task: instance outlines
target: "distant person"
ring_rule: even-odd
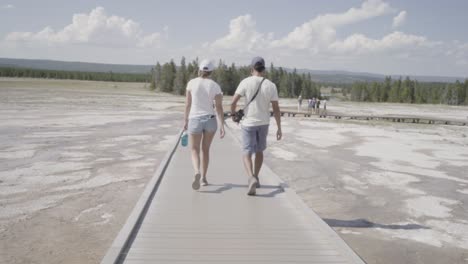
[[[308,113],[311,114],[313,107],[312,102],[312,98],[309,98],[308,101]]]
[[[302,103],[303,99],[301,95],[299,95],[298,100],[298,112],[301,111],[302,107]]]
[[[237,104],[241,97],[245,98],[246,103],[254,99],[244,110],[245,116],[241,122],[242,138],[242,145],[244,154],[243,161],[248,177],[248,195],[256,195],[256,188],[260,188],[259,173],[264,160],[263,152],[267,146],[267,138],[270,120],[270,113],[269,108],[271,103],[277,126],[277,131],[276,136],[277,140],[281,140],[282,136],[280,112],[277,89],[275,84],[269,80],[265,78],[265,62],[263,58],[259,57],[254,57],[251,63],[251,76],[244,79],[238,86],[231,105],[231,115],[235,115]],[[255,155],[255,164],[252,163],[252,155]]]
[[[207,177],[207,173],[209,162],[209,157],[210,147],[217,129],[218,122],[220,126],[220,137],[223,138],[225,134],[224,125],[224,114],[222,104],[223,94],[218,84],[209,78],[214,69],[214,65],[209,60],[204,60],[200,63],[198,73],[199,77],[193,79],[188,82],[186,90],[185,117],[184,129],[188,131],[191,147],[191,152],[193,167],[195,172],[192,184],[193,190],[198,190],[202,184],[204,186],[208,185]],[[200,171],[200,149],[202,153],[202,160],[201,158],[202,167]],[[214,107],[215,107],[217,116],[215,113]]]
[[[316,106],[315,113],[318,114],[320,113],[320,101],[317,97],[316,105],[314,106]]]
[[[316,100],[316,99],[314,96],[312,99],[312,111],[315,115]]]
[[[321,116],[326,117],[327,113],[327,107],[326,109],[327,104],[327,100],[325,100],[327,99],[323,100],[323,110]]]

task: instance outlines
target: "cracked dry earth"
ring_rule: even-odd
[[[0,79],[0,263],[99,263],[128,216],[145,186],[174,140],[181,126],[182,114],[170,109],[182,103],[182,99],[172,96],[148,91],[143,84],[17,79]]]
[[[144,187],[168,149],[181,125],[183,98],[148,91],[143,84],[136,84],[18,79],[0,79],[0,263],[98,263],[122,226]],[[326,120],[317,118],[285,118],[283,122],[284,141],[275,142],[275,123],[270,126],[269,147],[266,153],[266,163],[301,196],[303,200],[327,222],[367,263],[468,263],[468,127],[403,124],[380,122]],[[369,104],[328,101],[327,106],[330,111],[360,114],[391,114],[452,117],[456,120],[468,117],[468,108],[435,105]],[[296,100],[282,99],[279,105],[294,108]]]
[[[275,130],[270,131],[268,152],[266,158],[267,164],[289,184],[313,210],[319,214],[367,263],[409,263],[413,264],[442,263],[459,264],[468,263],[468,127],[377,122],[300,119],[284,119],[284,141],[274,142]],[[455,111],[468,113],[468,108],[458,107]],[[405,111],[409,113],[414,106]]]

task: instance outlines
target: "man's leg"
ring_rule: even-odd
[[[253,154],[247,153],[249,154],[244,154],[243,160],[244,162],[244,166],[248,176],[250,178],[254,176],[253,168],[252,155]]]
[[[263,162],[264,158],[263,151],[259,152],[258,151],[255,155],[255,160],[254,175],[255,179],[256,177],[257,183],[256,187],[259,188],[260,188],[259,173],[261,169]]]
[[[254,176],[254,171],[252,159],[252,155],[255,151],[255,148],[257,144],[257,132],[255,128],[242,128],[243,146],[244,153],[243,160],[244,165],[248,178],[248,190],[247,195],[255,195],[256,189],[257,181]]]
[[[254,176],[253,171],[252,154],[248,153],[250,154],[245,154],[243,159],[244,163],[244,166],[247,172],[248,176],[248,190],[247,194],[250,195],[255,195],[258,181],[257,180]]]
[[[257,188],[260,188],[259,174],[262,166],[264,158],[264,154],[263,154],[267,147],[267,139],[269,127],[268,125],[264,125],[259,127],[257,133],[257,139],[258,137],[256,149],[255,160],[254,174],[257,180]]]

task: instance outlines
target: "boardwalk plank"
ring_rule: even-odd
[[[189,149],[180,147],[175,153],[131,246],[124,258],[124,262],[133,264],[144,263],[317,263],[364,263],[312,210],[304,210],[304,206],[294,197],[295,193],[281,185],[277,178],[273,177],[271,171],[266,166],[260,176],[263,188],[257,189],[257,197],[246,196],[247,181],[242,164],[240,148],[233,137],[228,136],[222,142],[217,138],[213,144],[210,168],[208,178],[211,185],[201,188],[199,192],[191,190],[192,170]]]

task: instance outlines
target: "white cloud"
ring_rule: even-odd
[[[162,24],[160,32],[145,32],[137,21],[115,15],[108,15],[103,8],[98,7],[88,13],[74,15],[70,24],[60,28],[45,27],[41,30],[32,32],[12,32],[0,40],[0,57],[33,58],[114,63],[126,63],[151,64],[157,61],[163,62],[186,56],[187,60],[202,58],[221,59],[229,64],[233,62],[242,65],[248,64],[253,55],[264,56],[268,64],[272,62],[278,66],[330,70],[343,70],[372,72],[388,74],[422,74],[466,76],[468,61],[468,42],[438,42],[427,37],[400,31],[378,31],[378,36],[355,30],[346,35],[341,34],[360,27],[359,22],[372,23],[374,18],[388,16],[388,21],[398,13],[392,6],[381,0],[368,0],[357,6],[335,13],[321,14],[291,28],[289,32],[280,36],[258,30],[254,16],[248,14],[233,18],[226,27],[226,33],[205,44],[189,43],[166,45],[170,39],[168,26]],[[164,45],[164,49],[155,49]]]
[[[436,45],[425,37],[399,32],[390,33],[379,39],[370,38],[362,34],[353,34],[343,39],[339,39],[336,32],[340,27],[396,12],[389,4],[380,0],[366,0],[357,8],[351,8],[342,13],[322,14],[297,27],[284,37],[279,39],[274,39],[272,34],[264,34],[257,31],[255,21],[251,15],[240,16],[230,21],[229,34],[216,40],[211,44],[205,44],[215,50],[251,52],[256,47],[261,47],[261,51],[269,51],[273,54],[286,57],[291,55],[312,56],[353,56],[373,53],[393,51],[402,51],[400,56],[408,57],[409,51]],[[406,12],[402,11],[399,16],[405,18]]]
[[[7,5],[2,6],[1,9],[14,9],[15,7],[15,6],[11,4],[7,4]]]
[[[256,23],[250,14],[245,14],[247,15],[240,16],[230,21],[229,31],[228,35],[216,40],[211,44],[206,44],[204,45],[214,49],[218,49],[243,50],[252,51],[258,48],[262,48],[266,42],[267,38],[271,38],[271,36],[266,36],[256,31]]]
[[[333,43],[329,46],[330,50],[337,53],[348,54],[361,54],[366,53],[399,50],[417,49],[423,47],[430,47],[436,45],[437,43],[429,41],[426,37],[408,34],[401,32],[394,32],[385,36],[381,39],[372,39],[360,34],[355,34],[348,37],[344,41],[339,40]]]
[[[143,48],[160,46],[164,39],[160,33],[156,33],[144,34],[139,24],[132,20],[114,15],[108,16],[103,7],[97,7],[88,14],[77,14],[73,15],[72,23],[57,31],[50,27],[46,27],[42,30],[38,32],[12,32],[7,35],[5,40],[12,42],[41,42],[49,44],[82,44],[103,45],[117,47],[138,47]]]
[[[204,56],[208,55],[212,57],[243,64],[249,61],[252,55],[261,55],[278,65],[287,67],[374,72],[388,74],[428,74],[441,75],[443,71],[448,75],[456,75],[467,76],[462,66],[468,63],[468,50],[464,43],[446,43],[430,39],[425,36],[398,31],[383,32],[381,37],[373,37],[357,32],[340,38],[338,32],[344,26],[349,27],[353,24],[396,13],[396,9],[381,0],[366,0],[360,6],[351,8],[340,13],[321,14],[294,28],[283,37],[274,38],[273,33],[268,34],[258,31],[254,17],[247,15],[240,16],[231,20],[228,33],[210,43],[205,43],[202,50],[202,54],[197,53],[196,49],[192,52],[199,56]],[[408,13],[402,11],[395,17],[399,17],[400,25]]]
[[[446,54],[453,57],[456,61],[457,65],[465,66],[468,65],[468,43],[461,43],[458,41],[456,41],[452,44],[455,45],[451,48],[447,48],[447,50]]]
[[[363,2],[359,8],[351,8],[343,13],[326,14],[320,15],[296,28],[284,38],[277,40],[272,43],[274,47],[287,47],[295,49],[310,49],[314,54],[322,48],[332,42],[333,42],[336,37],[336,29],[339,27],[359,22],[393,12],[394,10],[390,5],[380,0],[368,0]]]
[[[392,27],[395,28],[401,27],[406,21],[407,13],[406,11],[401,11],[398,15],[393,18],[393,22]]]

